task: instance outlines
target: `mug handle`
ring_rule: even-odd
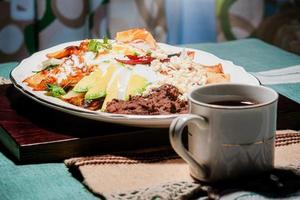
[[[174,119],[170,125],[169,134],[171,144],[176,153],[180,156],[193,168],[197,171],[201,170],[200,171],[204,178],[208,177],[209,173],[208,168],[203,165],[199,164],[193,157],[189,151],[185,148],[182,142],[182,133],[184,128],[190,123],[194,124],[200,128],[203,129],[207,129],[208,124],[207,120],[203,117],[197,115],[191,114],[187,114],[182,116],[181,116]]]

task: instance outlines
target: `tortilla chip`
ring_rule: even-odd
[[[157,46],[156,42],[151,33],[144,29],[136,28],[134,29],[130,29],[125,31],[119,32],[116,34],[116,38],[114,38],[118,41],[124,42],[125,43],[132,42],[136,41],[141,40],[145,42],[150,45],[151,48],[155,48]]]
[[[225,83],[230,81],[230,75],[228,74],[219,73],[207,72],[207,79],[206,84],[219,83]]]

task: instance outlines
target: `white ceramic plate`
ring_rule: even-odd
[[[32,75],[32,71],[37,70],[37,66],[46,59],[46,54],[52,52],[59,50],[71,45],[79,45],[80,41],[64,43],[42,51],[40,51],[25,59],[11,72],[11,79],[16,88],[29,97],[38,102],[52,108],[68,113],[95,120],[141,127],[168,127],[173,119],[179,115],[136,115],[114,114],[107,113],[96,111],[92,111],[72,105],[61,100],[50,96],[46,96],[43,91],[33,91],[32,89],[22,82],[28,76]],[[231,82],[255,85],[259,85],[259,81],[253,76],[245,71],[242,67],[234,65],[231,61],[223,60],[209,53],[198,50],[185,48],[188,50],[192,50],[196,52],[195,57],[195,61],[204,65],[212,65],[221,63],[225,72],[226,73],[230,74]],[[159,45],[164,49],[175,53],[182,50],[183,48],[160,43]]]

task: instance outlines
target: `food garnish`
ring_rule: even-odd
[[[112,49],[112,45],[109,42],[108,38],[106,37],[104,37],[103,40],[103,42],[101,42],[95,39],[90,40],[89,44],[88,45],[88,51],[91,51],[96,53],[100,50],[102,49],[105,50],[110,50]]]
[[[66,94],[65,90],[61,87],[57,85],[53,84],[47,84],[47,89],[50,95],[54,97],[61,97],[59,96],[64,95]]]

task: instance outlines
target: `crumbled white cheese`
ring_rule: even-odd
[[[70,59],[72,60],[74,64],[73,63],[74,67],[81,68],[85,66],[85,63],[84,62],[80,62],[80,61],[77,55],[72,55]]]
[[[94,52],[88,51],[89,52],[85,52],[83,56],[84,58],[84,62],[86,63],[94,59],[96,55]]]
[[[56,74],[55,76],[57,79],[58,84],[60,84],[63,80],[67,78],[67,74],[63,72]]]
[[[158,48],[154,51],[151,51],[151,56],[156,58],[159,59],[164,59],[168,58],[168,56],[167,52],[161,49],[162,48]]]
[[[207,79],[205,71],[201,65],[196,63],[188,56],[187,56],[186,52],[181,52],[181,56],[174,56],[170,58],[170,62],[162,62],[158,59],[152,61],[150,67],[156,72],[162,75],[162,79],[155,83],[149,86],[143,94],[147,94],[152,90],[150,89],[156,88],[164,84],[170,84],[176,86],[182,94],[182,98],[186,99],[186,94],[195,87],[201,85],[205,84]]]
[[[73,67],[70,65],[63,65],[64,68],[63,68],[66,74],[68,74],[68,75],[72,73],[73,71]]]

